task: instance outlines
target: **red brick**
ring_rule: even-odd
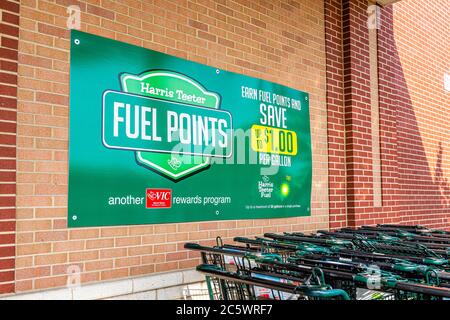
[[[108,19],[113,20],[115,15],[112,11],[105,9],[92,5],[87,4],[87,12],[91,13],[95,15],[101,16]]]
[[[2,9],[6,11],[17,13],[19,13],[19,4],[15,2],[6,0],[2,0],[0,3],[0,9]]]
[[[14,258],[11,258],[7,259],[0,259],[0,270],[11,269],[13,269],[15,266],[15,262]],[[16,240],[12,239],[13,242]]]
[[[0,26],[1,34],[10,35],[8,36],[18,37],[19,33],[19,28],[16,26],[12,26],[7,24],[1,23],[0,22]]]
[[[12,24],[18,25],[19,23],[19,16],[16,14],[11,14],[10,12],[4,11],[2,13],[2,21],[5,22]]]

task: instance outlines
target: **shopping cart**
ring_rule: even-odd
[[[234,243],[224,244],[218,236],[215,247],[207,247],[192,243],[184,245],[187,249],[200,251],[203,263],[196,269],[206,276],[210,299],[250,299],[275,299],[279,300],[300,299],[310,300],[320,299],[405,300],[435,300],[450,299],[450,280],[448,252],[446,234],[418,227],[400,228],[389,226],[378,226],[353,229],[345,228],[333,231],[320,231],[315,234],[307,234],[295,232],[279,234],[267,233],[262,237],[251,238],[241,237],[234,238]]]
[[[272,272],[259,266],[259,261],[282,261],[281,257],[273,253],[257,253],[252,250],[246,251],[221,247],[208,247],[190,243],[184,246],[191,250],[201,251],[203,263],[197,267],[197,270],[205,275],[211,300],[255,300],[266,299],[281,300],[302,299],[306,300],[319,299],[339,299],[348,300],[349,298],[344,290],[335,290],[325,283],[322,271],[318,268],[310,268],[294,274],[285,271],[281,273],[277,272]]]

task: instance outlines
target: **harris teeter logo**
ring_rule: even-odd
[[[104,146],[112,149],[129,150],[135,153],[137,162],[141,165],[175,181],[196,173],[210,166],[210,157],[229,157],[232,153],[232,118],[230,113],[219,109],[220,103],[220,96],[216,93],[207,91],[202,85],[195,80],[179,73],[163,70],[153,70],[137,75],[123,73],[120,77],[122,91],[106,90],[103,95],[103,114],[102,137]]]

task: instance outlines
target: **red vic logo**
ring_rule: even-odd
[[[170,208],[171,206],[171,198],[172,190],[170,189],[166,189],[152,188],[150,189],[146,189],[146,208]]]

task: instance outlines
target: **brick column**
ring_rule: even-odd
[[[326,0],[324,5],[325,15],[325,32],[327,79],[327,121],[329,176],[329,225],[330,229],[340,228],[347,226],[346,197],[346,167],[345,144],[345,131],[343,79],[343,57],[342,0]]]
[[[14,291],[15,244],[15,221],[16,167],[16,140],[17,94],[18,45],[19,29],[19,0],[11,1],[1,0],[0,3],[0,294]]]
[[[374,210],[373,205],[372,143],[371,120],[370,64],[369,35],[367,24],[368,0],[326,0],[325,5],[325,19],[327,70],[328,147],[329,161],[329,177],[330,225],[331,229],[347,226],[355,226],[363,223],[364,219],[370,219]]]
[[[368,1],[344,0],[343,5],[343,31],[344,79],[344,94],[346,137],[347,187],[347,210],[348,224],[352,226],[357,225],[359,220],[364,219],[364,214],[369,213],[373,206],[373,188],[371,148],[372,141],[371,128],[370,70],[369,37],[367,22],[367,11]]]
[[[399,74],[399,63],[394,44],[391,6],[382,9],[381,29],[373,31],[371,35],[376,37],[375,43],[379,48],[372,47],[372,62],[370,35],[367,24],[369,2],[365,0],[325,0],[325,21],[327,69],[327,97],[330,219],[330,229],[367,224],[399,222],[398,201],[397,126],[396,122],[398,101],[397,79]],[[377,178],[377,191],[378,201],[374,202],[374,174]],[[378,59],[378,78],[373,68]],[[377,166],[377,173],[373,172],[375,162]],[[374,136],[372,128],[378,129]]]

